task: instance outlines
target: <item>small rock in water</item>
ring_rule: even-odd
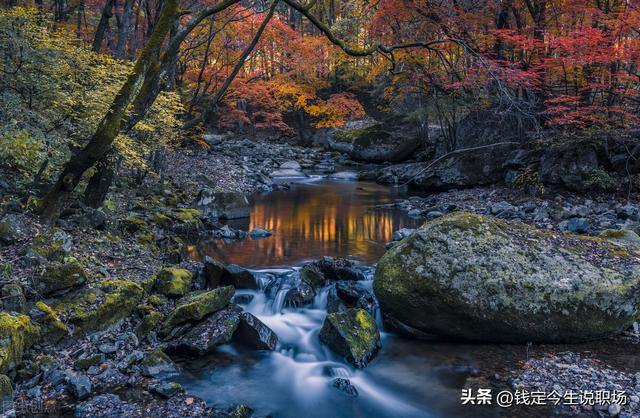
[[[415,229],[407,228],[403,228],[394,232],[392,237],[393,241],[400,241],[415,231]]]
[[[237,294],[233,297],[232,302],[238,304],[247,304],[251,302],[254,298],[254,294]]]
[[[257,240],[265,238],[273,235],[274,234],[270,231],[265,229],[259,228],[255,228],[250,231],[249,235],[252,240]]]
[[[349,309],[343,312],[339,312],[329,313],[326,317],[319,335],[321,341],[338,354],[342,356],[356,367],[361,368],[365,367],[370,360],[373,359],[381,347],[380,336],[376,323],[369,313],[362,309]]]
[[[162,383],[151,385],[149,387],[150,391],[154,392],[164,398],[170,398],[175,395],[185,390],[183,388],[180,384],[172,382],[160,382]]]
[[[350,379],[340,378],[335,378],[331,383],[332,386],[345,393],[349,395],[354,397],[358,396],[358,392],[355,386],[351,384]]]

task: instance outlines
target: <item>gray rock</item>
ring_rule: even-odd
[[[281,164],[280,165],[280,169],[284,169],[301,170],[301,165],[296,161],[287,161]]]
[[[623,331],[640,318],[640,263],[632,250],[596,238],[564,236],[520,224],[516,225],[490,218],[462,212],[458,212],[425,224],[411,236],[386,253],[379,262],[374,279],[374,289],[384,316],[422,332],[472,340],[516,343],[529,342],[564,342],[589,340],[610,336]]]
[[[231,285],[238,289],[258,289],[259,285],[251,272],[237,265],[233,264],[230,264],[225,267],[225,270],[222,279],[223,285]]]
[[[439,217],[444,216],[444,213],[440,211],[430,211],[426,214],[426,218],[429,220],[435,219]]]
[[[259,228],[255,228],[250,231],[249,235],[252,240],[257,240],[272,236],[274,234],[270,231],[265,229]]]
[[[6,244],[8,245],[13,244],[20,240],[25,238],[27,233],[26,227],[17,215],[10,214],[3,217],[0,221],[0,244]]]
[[[490,208],[490,214],[502,218],[510,218],[514,216],[516,212],[517,208],[506,201],[502,201],[491,205]]]
[[[351,142],[353,146],[350,153],[350,157],[356,161],[376,163],[389,162],[399,162],[404,160],[412,154],[421,144],[420,137],[414,133],[404,132],[400,130],[392,132],[386,130],[380,125],[373,125],[368,127],[336,134],[343,137],[343,142]]]
[[[569,189],[577,191],[586,191],[590,188],[589,181],[593,174],[598,168],[598,162],[597,153],[594,147],[586,146],[581,147],[572,147],[566,150],[550,149],[542,156],[538,173],[540,181],[546,184],[563,186]]]
[[[235,335],[234,338],[240,342],[253,348],[260,350],[274,350],[278,342],[278,337],[273,331],[253,315],[247,312],[242,312],[240,315],[240,323]]]
[[[239,325],[241,308],[232,305],[214,313],[203,321],[192,328],[185,334],[171,341],[168,346],[168,350],[172,353],[193,356],[203,356],[214,351],[216,346],[230,342]]]
[[[90,395],[92,390],[92,386],[91,381],[88,376],[83,374],[73,373],[69,373],[67,376],[69,390],[76,399],[80,400],[87,399]]]
[[[591,224],[588,218],[572,218],[564,224],[566,230],[573,233],[582,234],[588,233],[591,227]]]
[[[319,336],[320,340],[336,353],[358,368],[363,368],[373,359],[381,347],[380,336],[376,323],[369,313],[362,309],[349,309],[343,312],[328,313],[320,332]]]
[[[356,172],[348,171],[342,171],[331,175],[331,178],[342,180],[356,180],[358,179],[358,175]]]
[[[199,193],[196,205],[205,217],[210,216],[225,219],[232,219],[245,218],[250,215],[250,204],[246,196],[240,193],[230,192],[216,192],[210,189],[202,189]]]
[[[172,382],[160,382],[160,383],[149,385],[149,389],[150,391],[159,395],[162,397],[167,399],[172,397],[179,393],[183,392],[184,390],[180,384]]]
[[[273,178],[286,178],[293,177],[291,178],[300,177],[306,177],[308,176],[299,170],[293,169],[278,169],[271,172],[270,175]]]
[[[334,387],[350,396],[356,397],[358,396],[358,392],[355,386],[353,386],[349,379],[341,378],[337,378],[331,381],[331,386]]]
[[[287,291],[285,298],[285,305],[298,307],[307,305],[312,303],[314,299],[315,295],[315,291],[310,285],[305,282],[301,280],[298,286]]]
[[[401,228],[401,229],[394,232],[391,238],[395,241],[399,241],[405,238],[415,231],[415,229],[409,228]]]

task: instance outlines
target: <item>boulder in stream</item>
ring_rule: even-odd
[[[240,322],[234,338],[240,342],[253,348],[261,350],[274,350],[278,342],[278,337],[273,331],[252,314],[248,312],[242,312],[240,315]]]
[[[342,356],[356,367],[361,368],[365,367],[375,356],[381,347],[380,337],[378,328],[374,319],[369,313],[362,309],[353,308],[342,312],[328,313],[324,322],[319,335],[321,341],[336,353]]]
[[[463,212],[458,212],[428,222],[385,254],[379,262],[374,281],[374,290],[387,323],[401,329],[471,340],[513,343],[536,342],[570,342],[590,340],[619,334],[640,318],[640,249],[632,245],[623,246],[600,238],[564,234]]]
[[[230,192],[216,192],[210,189],[203,189],[198,193],[197,206],[203,216],[226,219],[232,219],[245,218],[250,215],[250,204],[246,196],[240,193]]]

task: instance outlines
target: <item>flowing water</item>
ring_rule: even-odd
[[[276,332],[279,338],[278,348],[273,352],[256,352],[233,345],[223,346],[214,354],[204,359],[185,361],[185,370],[179,381],[192,393],[204,399],[212,406],[223,407],[233,404],[244,404],[253,408],[258,415],[287,418],[364,417],[417,417],[463,416],[460,404],[460,390],[467,376],[475,371],[473,347],[404,339],[382,331],[382,351],[365,369],[355,369],[321,344],[318,336],[326,311],[328,287],[318,293],[312,305],[302,308],[284,306],[284,294],[299,281],[299,268],[303,263],[326,255],[351,258],[357,261],[366,278],[362,284],[372,286],[373,265],[384,252],[384,244],[391,240],[393,231],[403,227],[416,227],[418,222],[397,211],[374,209],[374,206],[402,197],[397,190],[369,183],[313,179],[292,186],[291,190],[275,192],[255,197],[248,225],[235,225],[247,228],[262,227],[274,232],[270,238],[229,243],[221,241],[205,242],[192,249],[194,257],[211,256],[225,262],[251,267],[261,287],[259,291],[238,291],[254,298],[243,306]],[[348,378],[360,394],[354,398],[330,385],[336,377]],[[475,409],[472,416],[488,411]]]

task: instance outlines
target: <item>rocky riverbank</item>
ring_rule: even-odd
[[[249,203],[244,194],[284,188],[289,178],[306,176],[309,171],[329,175],[341,171],[343,166],[359,168],[339,153],[293,146],[208,136],[208,147],[168,151],[164,171],[160,176],[124,175],[101,208],[93,209],[78,203],[65,211],[54,227],[40,223],[32,210],[36,202],[17,190],[3,189],[0,204],[0,289],[3,311],[0,315],[0,395],[11,399],[19,416],[139,416],[250,417],[250,406],[232,405],[222,409],[211,408],[170,381],[178,367],[167,354],[204,356],[218,345],[232,341],[257,349],[274,349],[278,337],[257,319],[237,305],[232,290],[258,286],[251,273],[236,265],[223,266],[208,259],[202,264],[189,259],[186,246],[197,236],[243,240],[250,231],[233,230],[224,224],[225,219],[247,216]],[[640,216],[638,208],[607,195],[589,196],[565,193],[534,198],[516,189],[494,187],[462,190],[400,200],[386,207],[401,209],[426,220],[446,219],[447,214],[462,211],[488,216],[488,224],[498,217],[498,229],[525,223],[538,227],[549,241],[540,254],[545,256],[565,244],[560,231],[603,236],[589,243],[574,235],[569,240],[588,248],[586,258],[574,267],[581,271],[588,261],[594,265],[585,274],[611,267],[598,265],[594,260],[608,254],[621,270],[635,268]],[[327,304],[328,315],[320,339],[356,367],[366,367],[380,349],[380,338],[374,319],[378,303],[371,290],[359,284],[363,274],[346,261],[326,259],[305,266],[285,301],[297,307],[310,303],[320,287],[331,286]],[[498,380],[485,370],[481,375],[495,384],[543,391],[560,384],[558,376],[570,382],[586,381],[587,388],[599,388],[608,381],[637,396],[634,376],[627,370],[611,379],[616,372],[569,352],[578,368],[563,368],[564,356],[548,360],[533,358],[521,368],[515,359]],[[617,347],[637,343],[630,316],[608,331]],[[570,414],[586,413],[631,416],[638,413],[638,402],[632,401],[620,410],[597,408],[567,409]],[[573,335],[583,324],[579,321],[551,335]],[[348,380],[335,383],[352,396],[354,391]],[[394,312],[387,297],[379,296],[385,312]],[[255,239],[269,235],[269,231],[257,230],[250,235]],[[470,265],[490,266],[467,254]],[[411,235],[411,230],[396,234],[399,240]],[[619,333],[626,330],[630,338],[620,339]],[[517,343],[532,341],[526,334]],[[421,328],[422,318],[410,327]],[[467,387],[478,383],[470,378]],[[419,331],[433,333],[433,327]],[[492,331],[496,336],[505,329]]]

